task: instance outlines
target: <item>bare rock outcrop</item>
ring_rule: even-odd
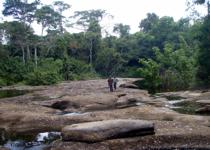
[[[118,87],[114,92],[109,92],[106,78],[97,80],[74,81],[61,83],[56,85],[30,88],[36,90],[31,93],[15,97],[5,98],[0,100],[0,129],[1,139],[4,139],[4,133],[21,135],[36,134],[40,132],[46,132],[59,131],[63,130],[64,139],[69,140],[72,138],[70,132],[78,136],[78,133],[81,126],[71,127],[74,124],[86,123],[91,124],[98,121],[102,122],[102,126],[96,125],[89,126],[85,126],[87,133],[84,137],[92,140],[82,140],[88,142],[101,141],[94,143],[77,142],[61,140],[54,142],[49,149],[64,150],[71,149],[80,150],[84,149],[88,150],[97,149],[103,150],[118,149],[152,149],[199,148],[201,149],[210,146],[210,116],[201,114],[197,115],[182,114],[167,106],[170,100],[180,100],[196,103],[199,107],[203,108],[207,106],[210,98],[210,91],[182,91],[165,93],[161,93],[155,96],[150,94],[145,90]],[[155,123],[155,134],[152,134],[153,129],[149,130],[152,135],[141,136],[143,130],[138,130],[137,135],[132,132],[136,130],[134,123],[129,125],[130,119],[137,120],[147,120]],[[125,84],[131,84],[137,79],[132,79],[128,78],[124,79],[120,78],[118,85]],[[127,122],[116,124],[122,128],[114,128],[115,124],[113,122],[118,121],[123,119]],[[93,135],[96,131],[101,134],[97,140]],[[109,125],[104,123],[109,120],[114,120]],[[21,88],[18,87],[14,89],[27,89],[31,87]],[[71,131],[64,132],[69,126]],[[10,89],[14,87],[6,87]]]
[[[106,140],[111,139],[121,138],[137,136],[154,134],[154,123],[153,123],[149,121],[139,120],[135,120],[118,119],[114,120],[109,120],[93,122],[83,123],[79,124],[75,124],[68,126],[64,127],[62,130],[62,139],[65,141],[71,141],[90,142],[97,142]]]

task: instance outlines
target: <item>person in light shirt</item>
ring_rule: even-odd
[[[115,77],[113,78],[113,82],[114,90],[118,89],[117,88],[117,83],[119,80]]]

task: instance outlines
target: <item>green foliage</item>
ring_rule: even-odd
[[[67,18],[66,17],[62,15],[64,11],[69,9],[71,6],[66,3],[65,3],[62,1],[54,1],[53,5],[54,5],[56,12],[58,12],[60,16],[59,19],[59,28],[61,29],[59,29],[62,34],[64,30],[63,23],[65,23],[65,21],[63,21]]]
[[[114,75],[118,74],[119,72],[122,68],[123,60],[118,52],[116,52],[116,50],[111,48],[107,48],[105,49],[104,49],[97,54],[96,67],[95,65],[96,71],[97,71],[101,73],[101,74],[105,76]]]
[[[4,4],[3,2],[4,9],[2,13],[4,14],[2,15],[9,16],[13,16],[14,18],[24,22],[25,24],[25,20],[26,21],[30,23],[33,21],[34,13],[37,8],[37,5],[41,4],[39,0],[35,0],[30,3],[27,2],[29,1],[17,0],[5,0]]]
[[[61,66],[62,66],[62,61],[60,60],[56,60],[56,61],[50,58],[48,59],[44,59],[39,62],[38,68],[35,68],[34,71],[28,73],[26,76],[25,81],[26,79],[26,84],[33,85],[47,85],[54,84],[61,80],[61,75],[59,74]]]
[[[129,35],[130,27],[129,25],[117,24],[114,26],[113,32],[115,32],[119,34],[121,38],[122,37],[125,37]]]
[[[7,85],[7,81],[6,81],[2,78],[0,78],[0,86],[6,86]]]
[[[198,56],[199,69],[198,73],[198,77],[201,81],[202,79],[203,84],[209,86],[210,82],[210,50],[210,41],[209,43],[210,37],[210,17],[206,17],[203,26],[202,25],[201,29],[202,34],[200,34],[199,38],[201,42],[200,49]]]
[[[104,10],[97,9],[99,10],[88,10],[80,11],[76,11],[73,17],[79,19],[76,22],[77,25],[87,28],[91,22],[98,22],[103,19],[103,18],[106,14],[106,11]]]
[[[155,13],[148,13],[147,16],[148,17],[144,19],[140,22],[139,27],[141,29],[145,32],[150,32],[158,22],[159,18]]]
[[[18,58],[11,58],[9,59],[5,59],[1,61],[0,62],[0,84],[1,86],[13,84],[20,82],[27,83],[25,84],[32,85],[48,85],[55,84],[62,80],[62,79],[69,80],[79,80],[90,79],[98,77],[96,73],[91,69],[91,66],[81,61],[77,60],[73,58],[66,58],[63,60],[55,60],[52,58],[47,58],[39,60],[38,66],[36,67],[33,62],[29,62],[26,64],[22,63],[20,59]]]
[[[29,37],[29,35],[32,35],[33,34],[33,30],[28,26],[23,23],[15,21],[11,21],[13,22],[4,22],[3,26],[3,30],[4,30],[6,34],[5,35],[6,38],[12,46],[12,44],[14,45],[18,45],[18,46],[26,42]]]
[[[165,91],[178,90],[185,89],[189,87],[194,83],[196,68],[195,66],[196,64],[195,58],[191,55],[190,54],[190,49],[186,44],[185,40],[181,37],[180,36],[180,40],[179,49],[174,49],[172,45],[168,43],[165,46],[162,53],[160,52],[159,48],[154,48],[155,54],[155,60],[147,59],[149,60],[141,60],[140,62],[143,66],[143,67],[139,69],[141,78],[142,77],[144,77],[144,85],[148,88],[153,91],[156,90],[167,90]]]
[[[50,31],[46,37],[45,41],[46,40],[50,40],[50,42],[46,45],[48,46],[44,47],[43,46],[44,52],[45,57],[51,57],[55,59],[62,59],[68,55],[68,51],[69,41],[70,35],[68,33],[62,34],[58,34],[51,31]],[[48,53],[45,52],[45,49],[48,49]]]
[[[63,62],[63,66],[62,67],[61,72],[65,80],[79,80],[90,79],[96,77],[97,75],[92,71],[91,66],[82,61],[77,60],[73,58],[64,58]]]
[[[143,66],[143,67],[138,69],[140,76],[144,78],[144,81],[140,82],[144,85],[141,85],[141,86],[146,88],[150,90],[152,92],[154,92],[160,87],[161,81],[160,77],[159,72],[160,67],[159,64],[151,59],[145,60],[146,59],[141,59],[140,62]]]
[[[60,79],[59,76],[60,75],[56,72],[47,71],[43,72],[39,70],[35,70],[35,71],[28,74],[26,79],[26,83],[29,85],[49,85],[57,83]]]
[[[59,24],[62,17],[59,13],[54,11],[54,9],[49,6],[43,6],[43,7],[37,10],[36,11],[35,16],[37,20],[38,23],[41,23],[42,27],[42,34],[43,36],[43,31],[48,25],[49,29],[51,27],[56,28]]]
[[[102,38],[102,28],[99,22],[108,15],[105,10],[91,10],[77,11],[71,18],[75,19],[73,24],[84,31],[72,34],[64,30],[64,25],[67,18],[61,14],[71,6],[61,1],[57,1],[52,5],[43,5],[37,8],[39,4],[39,0],[32,0],[30,3],[22,0],[5,0],[3,14],[6,16],[12,16],[18,21],[0,23],[0,85],[6,85],[20,83],[26,83],[31,85],[54,84],[62,80],[73,80],[88,79],[98,77],[97,73],[104,76],[115,75],[120,75],[124,77],[136,77],[140,76],[146,78],[141,84],[145,86],[153,91],[162,89],[167,90],[176,90],[191,87],[195,79],[197,68],[196,63],[199,63],[198,75],[199,79],[208,84],[210,83],[209,35],[210,31],[209,17],[202,21],[191,24],[188,18],[181,19],[177,22],[171,17],[166,16],[160,17],[153,13],[149,13],[139,24],[140,31],[133,34],[129,33],[130,27],[121,23],[117,24],[113,27],[113,31],[119,34],[121,37],[111,36],[106,31],[106,37]],[[47,29],[47,36],[42,36],[35,35],[30,25],[34,20],[42,25],[42,32]],[[207,1],[201,0],[192,0],[196,3],[202,4]]]
[[[27,71],[27,69],[25,65],[23,64],[19,58],[12,58],[8,59],[4,59],[0,61],[0,76],[4,84],[6,83],[8,85],[13,84],[17,82],[19,82],[23,80]]]
[[[136,67],[132,67],[126,66],[127,67],[123,67],[119,72],[119,76],[127,78],[138,78],[139,76],[139,72],[138,72]]]

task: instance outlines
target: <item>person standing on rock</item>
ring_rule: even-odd
[[[114,90],[116,90],[117,86],[117,82],[120,81],[115,77],[114,76],[113,81]]]
[[[110,89],[110,92],[113,92],[113,80],[110,76],[108,79],[108,85]]]

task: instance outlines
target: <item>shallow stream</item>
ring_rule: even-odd
[[[32,137],[28,137],[29,139],[26,139],[26,137],[23,138],[19,137],[14,140],[12,139],[6,140],[2,145],[2,146],[11,150],[42,150],[48,146],[53,141],[61,138],[61,133],[59,132],[43,132],[43,133],[36,134],[38,135],[33,139],[30,139]]]

